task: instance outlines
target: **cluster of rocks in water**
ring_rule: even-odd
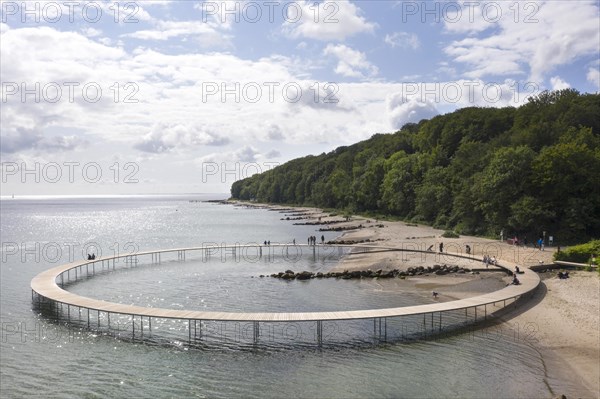
[[[285,214],[285,217],[284,217],[279,220],[286,220],[290,221],[297,220],[316,219],[319,217],[314,214],[315,213],[307,212],[297,212],[293,213]]]
[[[438,275],[443,275],[452,273],[463,274],[467,273],[480,274],[476,271],[472,272],[468,268],[464,268],[454,265],[435,265],[426,267],[421,266],[417,267],[410,267],[405,271],[401,271],[397,269],[389,270],[384,270],[380,269],[375,271],[369,269],[365,270],[350,271],[346,270],[342,272],[319,272],[315,273],[307,271],[297,272],[290,270],[284,272],[274,273],[269,276],[285,280],[307,280],[315,278],[334,278],[349,279],[372,278],[405,278],[411,276],[417,276],[433,274]],[[258,277],[267,277],[265,274]]]
[[[384,239],[380,238],[378,239],[372,239],[352,240],[334,240],[326,242],[327,245],[350,245],[364,243],[368,243],[380,241],[385,241]]]
[[[337,224],[346,222],[346,220],[330,220],[328,221],[321,221],[309,222],[293,223],[293,225],[326,225]]]
[[[337,232],[349,230],[353,230],[360,229],[364,228],[363,224],[356,226],[345,226],[335,227],[323,228],[319,228],[320,233],[321,232]]]

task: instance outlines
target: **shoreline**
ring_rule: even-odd
[[[539,353],[546,374],[545,382],[552,397],[563,395],[570,397],[600,397],[600,280],[596,272],[576,271],[566,280],[560,280],[551,272],[541,274],[542,280],[533,297],[523,304],[498,318],[509,329],[528,328],[531,340],[526,341]],[[453,252],[463,252],[466,245],[470,245],[472,254],[479,257],[485,254],[526,267],[552,264],[552,258],[555,248],[550,247],[543,251],[532,248],[516,247],[503,242],[480,237],[462,236],[458,238],[441,238],[443,230],[397,221],[379,221],[360,216],[352,216],[348,221],[341,221],[342,216],[332,216],[318,208],[259,204],[236,201],[230,204],[273,210],[287,210],[291,213],[306,213],[323,222],[335,222],[333,226],[341,228],[340,234],[333,242],[370,240],[360,245],[374,246],[383,245],[425,250],[432,245],[435,251],[431,255],[396,253],[381,253],[347,256],[335,267],[333,271],[377,269],[388,270],[447,263],[470,268],[486,268],[480,261],[451,259],[439,254],[439,243]],[[442,300],[454,300],[476,295],[485,287],[486,279],[501,278],[497,272],[486,272],[487,277],[472,274],[415,276],[407,279],[415,288],[427,290],[438,289],[444,293]],[[343,230],[358,225],[363,226],[359,229]]]

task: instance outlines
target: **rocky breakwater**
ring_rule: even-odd
[[[370,270],[372,269],[337,272],[318,272],[316,273],[307,271],[297,272],[290,270],[284,272],[274,273],[269,277],[286,280],[305,280],[325,278],[357,279],[366,278],[399,278],[403,279],[407,277],[428,275],[432,274],[437,275],[443,275],[455,273],[460,274],[470,273],[475,274],[479,274],[479,272],[471,272],[469,268],[464,268],[454,265],[446,265],[444,264],[425,267],[421,266],[417,267],[409,267],[405,272],[397,269],[389,270]],[[268,277],[267,275],[261,275],[258,277]]]

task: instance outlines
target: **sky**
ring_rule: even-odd
[[[274,167],[296,157],[332,151],[379,133],[395,132],[405,124],[470,106],[492,107],[519,106],[541,91],[569,88],[591,93],[600,91],[600,17],[598,1],[334,1],[309,2],[245,1],[119,1],[1,1],[0,16],[1,132],[2,196],[203,193],[227,193],[234,181]]]

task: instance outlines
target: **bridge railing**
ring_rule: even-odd
[[[199,251],[201,256],[214,256],[216,250],[240,250],[244,248],[253,248],[265,251],[269,248],[287,249],[289,255],[289,248],[300,249],[306,248],[313,253],[321,250],[328,251],[332,248],[347,249],[363,249],[363,253],[384,251],[419,252],[427,256],[436,254],[430,251],[376,246],[354,245],[317,246],[302,244],[298,245],[278,244],[267,246],[257,244],[243,245],[236,244],[167,249],[119,255],[63,265],[44,271],[31,281],[32,301],[37,294],[38,304],[42,301],[54,303],[59,314],[58,307],[67,306],[68,316],[72,307],[87,310],[88,326],[90,326],[90,311],[97,312],[98,327],[100,324],[100,312],[105,313],[110,326],[110,314],[131,315],[133,334],[135,338],[135,318],[139,318],[142,330],[145,317],[151,331],[152,319],[176,319],[187,321],[190,340],[197,330],[199,320],[202,327],[202,321],[245,322],[253,323],[254,339],[260,335],[260,323],[297,322],[317,322],[316,335],[321,343],[323,336],[323,322],[346,320],[358,320],[373,319],[374,330],[380,336],[387,336],[387,321],[391,318],[403,318],[413,316],[423,316],[425,329],[427,325],[427,317],[431,316],[431,327],[434,327],[434,313],[438,316],[441,331],[443,313],[464,310],[469,321],[469,309],[477,321],[477,310],[483,310],[484,318],[488,316],[488,306],[493,310],[499,302],[504,306],[533,291],[539,284],[539,276],[526,268],[520,276],[521,284],[508,286],[498,291],[461,300],[423,305],[381,309],[336,311],[332,312],[297,312],[275,313],[213,312],[152,308],[108,302],[80,296],[63,289],[56,284],[59,280],[63,286],[75,273],[75,280],[85,272],[87,277],[96,273],[96,266],[102,270],[115,269],[117,260],[125,259],[125,265],[138,264],[138,257],[150,257],[151,263],[160,263],[162,254],[176,254],[178,260],[186,260],[186,253]],[[470,259],[478,262],[482,261],[472,255],[444,253],[445,256]],[[509,262],[503,261],[497,265],[509,272],[516,266]]]

